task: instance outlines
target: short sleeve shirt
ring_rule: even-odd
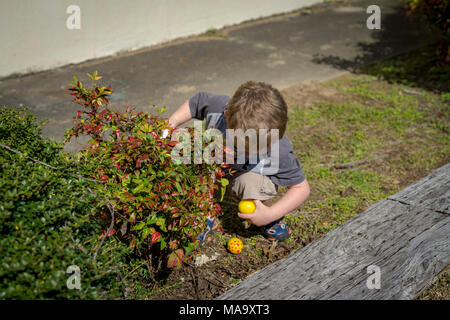
[[[273,153],[266,157],[258,158],[256,163],[250,163],[247,161],[243,164],[235,164],[234,167],[241,170],[254,172],[268,176],[275,185],[282,186],[291,186],[303,182],[306,178],[299,160],[294,154],[294,150],[288,138],[284,135],[281,139],[272,145],[271,149],[277,148],[279,154]],[[207,92],[200,92],[189,99],[189,106],[192,117],[199,120],[205,120],[206,129],[215,128],[225,135],[227,127],[224,112],[231,97],[224,95],[218,95]]]

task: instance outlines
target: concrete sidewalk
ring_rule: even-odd
[[[139,51],[64,67],[40,73],[2,79],[0,83],[0,105],[15,106],[26,105],[40,119],[48,119],[49,123],[43,130],[45,135],[61,140],[65,131],[72,126],[72,119],[78,109],[66,90],[74,75],[81,79],[86,79],[85,74],[97,70],[104,78],[104,83],[112,86],[115,91],[113,105],[116,109],[131,105],[142,111],[149,111],[148,105],[166,106],[169,115],[183,102],[198,91],[210,91],[215,93],[231,95],[240,84],[250,79],[268,82],[281,89],[300,83],[330,79],[356,67],[413,49],[431,41],[431,33],[421,24],[408,22],[402,0],[350,0],[341,2],[328,2],[288,14],[250,22],[220,30],[211,36],[198,36]],[[368,30],[366,26],[366,7],[375,3],[381,7],[381,30]],[[79,149],[73,144],[66,149],[71,150]]]

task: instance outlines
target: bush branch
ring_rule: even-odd
[[[9,151],[23,156],[28,158],[29,159],[34,162],[45,166],[54,170],[60,170],[59,168],[52,166],[39,160],[33,158],[24,154],[19,151],[15,150],[8,146],[0,143],[0,147],[1,147]],[[102,184],[106,182],[98,180],[97,180],[84,177],[79,174],[67,173],[73,176],[75,176],[81,179]]]
[[[110,212],[111,216],[111,221],[110,225],[102,239],[94,254],[93,259],[95,263],[96,259],[97,255],[103,244],[106,238],[112,231],[114,226],[115,218],[114,212],[114,208],[110,202],[109,199],[105,198],[108,202],[107,206]]]
[[[371,158],[363,160],[354,161],[345,163],[336,164],[332,166],[332,168],[337,169],[344,169],[368,163],[374,161],[380,160],[385,158],[388,156],[385,154]]]

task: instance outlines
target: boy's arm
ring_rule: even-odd
[[[192,119],[191,110],[190,112],[189,104],[189,100],[186,100],[169,118],[169,124],[168,122],[169,127],[175,128],[184,123]]]
[[[288,191],[275,203],[271,207],[264,205],[260,200],[254,200],[256,207],[255,211],[251,214],[237,214],[241,218],[246,219],[257,226],[263,226],[281,218],[302,204],[309,197],[310,191],[309,185],[306,179],[304,181],[296,185],[288,187]]]
[[[224,110],[229,99],[229,97],[224,95],[217,95],[207,92],[198,92],[198,93],[186,101],[179,107],[177,111],[169,117],[169,126],[174,128],[188,121],[193,118],[200,120],[204,120],[209,113],[222,113]]]

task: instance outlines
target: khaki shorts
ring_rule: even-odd
[[[230,188],[227,188],[227,194],[235,197],[241,200],[244,199],[254,199],[263,201],[268,200],[275,196],[277,193],[277,186],[271,181],[269,177],[257,173],[251,172],[241,171],[236,173],[229,177],[230,183]]]

